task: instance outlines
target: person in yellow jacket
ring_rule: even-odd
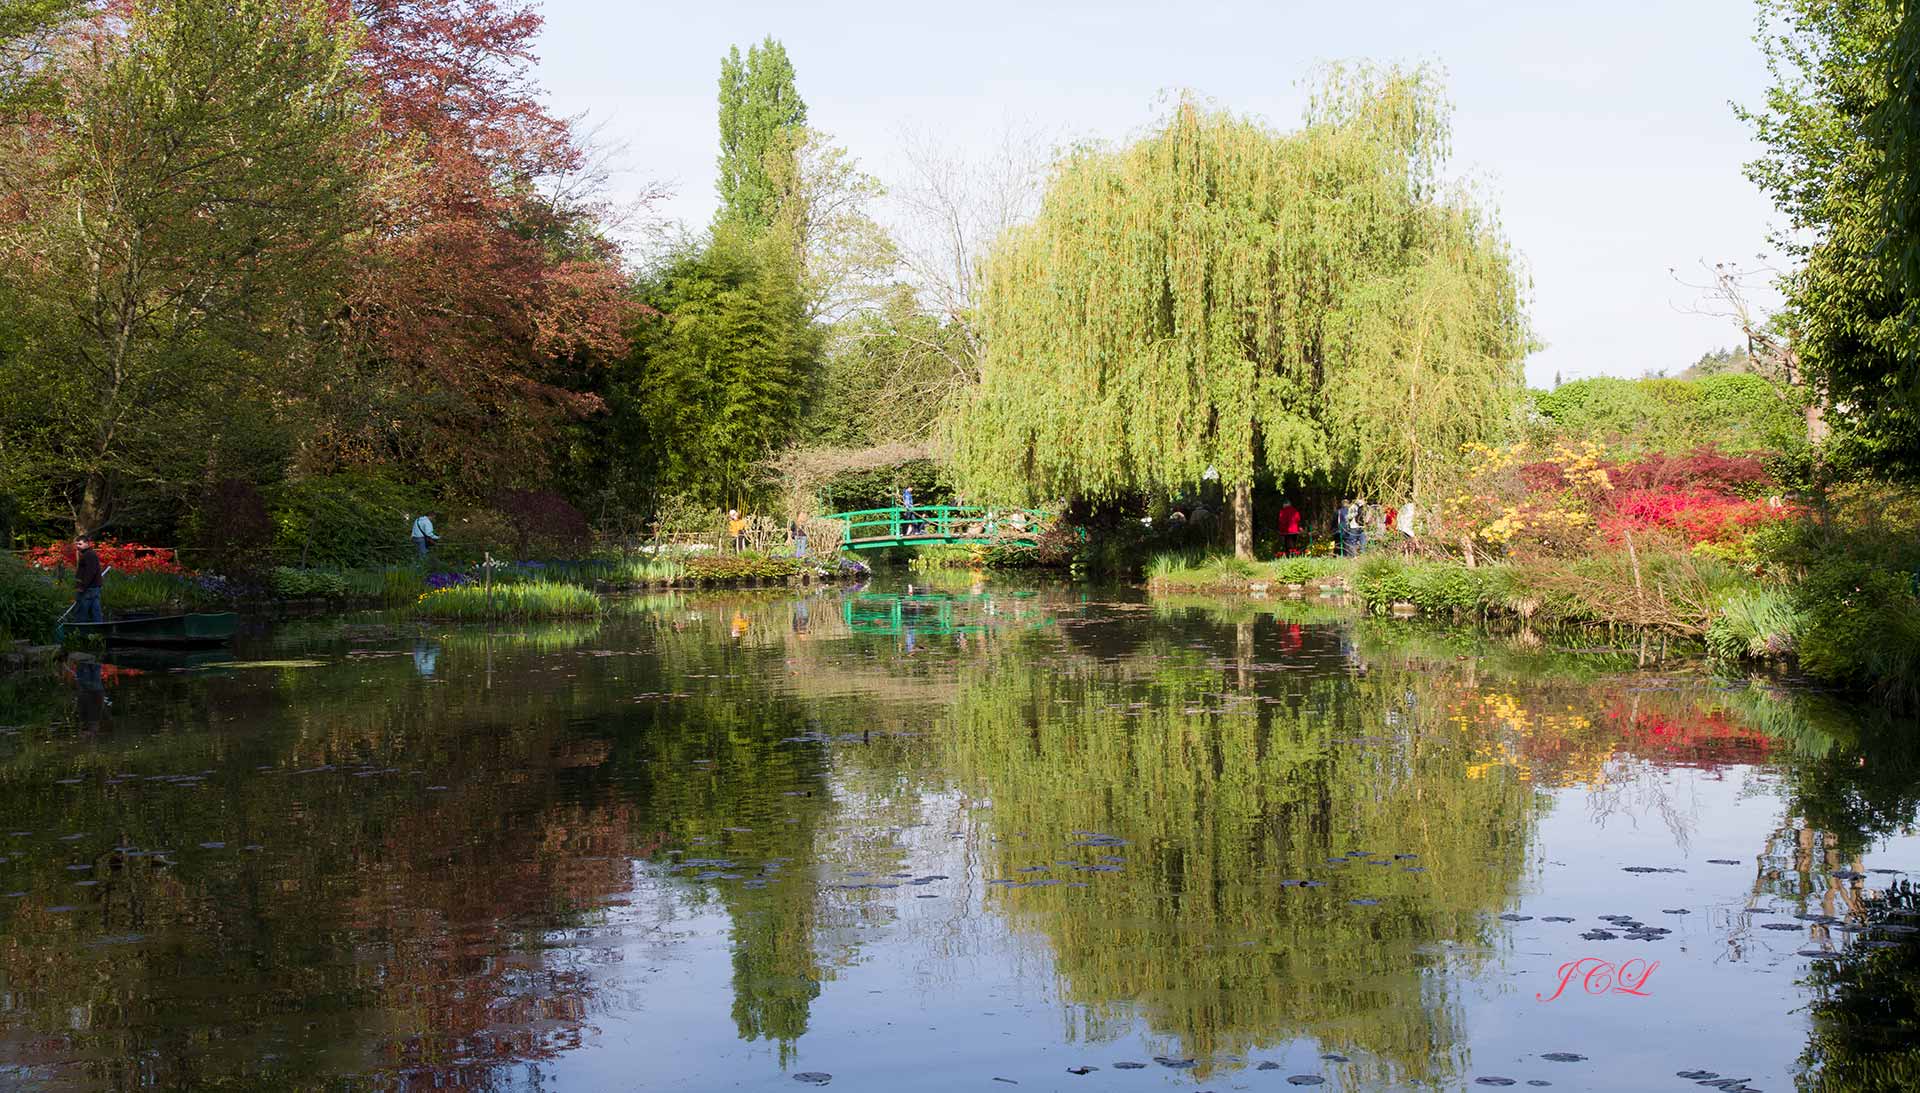
[[[736,553],[744,551],[746,544],[746,531],[748,522],[737,509],[729,509],[727,531],[732,540],[733,548]]]

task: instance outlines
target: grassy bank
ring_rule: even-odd
[[[1248,562],[1220,556],[1164,555],[1154,559],[1149,571],[1150,588],[1166,600],[1201,594],[1241,596],[1253,591],[1340,589],[1351,591],[1356,609],[1372,615],[1416,614],[1454,622],[1507,623],[1542,629],[1603,628],[1665,635],[1703,644],[1712,656],[1725,661],[1795,671],[1826,683],[1884,692],[1911,703],[1920,669],[1920,607],[1901,572],[1888,565],[1875,566],[1838,551],[1810,551],[1798,566],[1755,567],[1691,551],[1600,552],[1586,557],[1468,566],[1456,559],[1412,560],[1381,552],[1358,559],[1318,558]]]
[[[1283,591],[1296,584],[1302,589],[1345,588],[1357,564],[1353,559],[1334,557],[1300,557],[1249,561],[1226,555],[1184,551],[1157,554],[1149,560],[1146,573],[1149,586],[1157,591],[1208,592],[1245,592],[1264,585],[1267,591]]]
[[[603,604],[599,596],[590,590],[573,584],[541,580],[497,584],[490,588],[471,584],[432,590],[418,597],[414,610],[420,617],[442,620],[545,619],[592,617],[601,613]]]

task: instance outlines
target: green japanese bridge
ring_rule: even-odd
[[[1052,514],[1038,510],[936,505],[909,510],[896,508],[829,514],[823,517],[841,522],[844,530],[842,549],[861,550],[927,544],[996,544],[1034,545],[1040,532],[1052,521]]]

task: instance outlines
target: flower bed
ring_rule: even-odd
[[[99,542],[95,548],[103,567],[110,567],[120,574],[160,573],[187,576],[190,572],[178,564],[174,549],[142,545]],[[27,560],[37,568],[50,569],[61,567],[72,568],[77,565],[78,548],[72,541],[65,541],[26,551]]]

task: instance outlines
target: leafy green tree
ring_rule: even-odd
[[[1527,339],[1513,262],[1490,216],[1438,181],[1448,127],[1446,107],[1427,72],[1334,71],[1314,98],[1304,129],[1290,135],[1184,100],[1149,137],[1122,151],[1083,150],[1060,164],[1036,221],[1005,236],[990,260],[984,308],[988,347],[981,386],[957,419],[955,442],[971,493],[1003,497],[1066,495],[1096,499],[1139,491],[1171,493],[1192,487],[1213,471],[1234,494],[1237,552],[1251,554],[1251,489],[1256,476],[1344,475],[1371,489],[1421,498],[1440,472],[1424,455],[1487,436],[1509,422]]]
[[[357,78],[349,66],[354,37],[334,25],[322,0],[145,0],[123,6],[114,33],[94,36],[61,74],[61,102],[43,115],[29,158],[9,163],[19,217],[0,225],[0,282],[18,306],[19,350],[5,357],[0,411],[7,419],[6,477],[42,481],[67,504],[78,530],[107,525],[123,484],[162,479],[165,462],[204,453],[222,418],[286,419],[293,405],[270,401],[311,360],[310,335],[326,326],[338,300],[343,244],[362,222],[356,150],[368,145]]]
[[[37,101],[47,88],[46,75],[52,34],[81,12],[81,0],[7,0],[0,7],[0,114]]]
[[[799,431],[802,443],[847,448],[865,448],[894,442],[921,443],[931,437],[941,416],[958,403],[971,378],[953,365],[961,332],[922,310],[911,290],[898,286],[881,307],[835,324],[829,335],[820,386]]]
[[[1920,225],[1900,196],[1913,194],[1910,108],[1917,55],[1911,5],[1860,0],[1760,0],[1758,39],[1774,77],[1762,107],[1737,111],[1768,149],[1746,171],[1787,217],[1773,243],[1802,263],[1785,281],[1788,304],[1785,320],[1808,378],[1828,404],[1840,463],[1905,473],[1920,473],[1920,296],[1902,276],[1902,260],[1920,240]]]
[[[638,323],[631,359],[618,368],[610,398],[612,413],[605,425],[609,459],[640,461],[654,469],[653,486],[713,503],[740,501],[751,490],[756,465],[793,436],[818,372],[821,334],[807,319],[798,280],[778,249],[754,246],[723,226],[706,246],[681,252],[642,288],[642,299],[652,313]]]
[[[754,239],[772,227],[783,197],[774,183],[776,175],[792,179],[797,173],[793,163],[806,132],[807,109],[795,86],[795,71],[782,44],[770,37],[750,48],[743,60],[737,45],[723,58],[719,86],[720,145],[718,190],[722,205],[718,215],[719,223],[735,225]],[[770,172],[770,162],[781,168]]]

